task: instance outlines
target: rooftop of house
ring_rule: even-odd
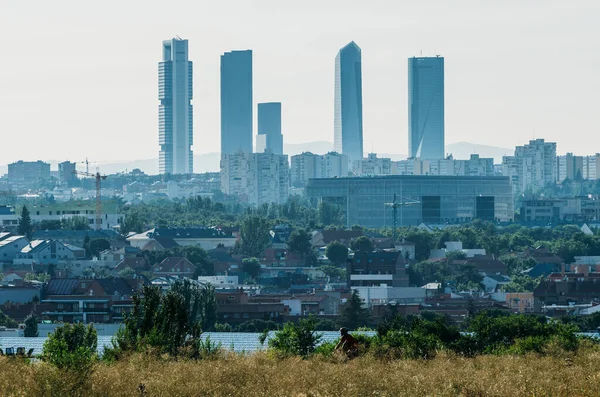
[[[359,264],[366,263],[371,264],[390,265],[394,265],[398,263],[398,261],[404,261],[403,256],[398,252],[379,251],[375,252],[355,252],[353,259],[353,263]]]
[[[189,268],[193,271],[196,271],[196,266],[192,263],[186,258],[182,257],[168,257],[163,260],[159,265],[157,265],[160,271],[171,271],[177,267]]]
[[[3,232],[0,232],[0,241],[2,241],[14,235],[10,232],[1,231]]]
[[[44,289],[46,295],[71,295],[75,294],[79,286],[81,279],[69,278],[54,278],[49,280]]]
[[[113,295],[117,294],[123,296],[131,296],[135,294],[135,292],[131,286],[123,278],[118,277],[114,278],[104,278],[94,280],[101,286],[104,291],[106,295]]]
[[[152,238],[160,237],[167,238],[233,238],[232,233],[227,233],[220,229],[205,227],[190,227],[188,228],[155,228],[148,236]]]
[[[134,269],[147,266],[147,262],[145,258],[141,257],[128,257],[130,258],[125,258],[120,262],[119,262],[115,268],[115,270],[119,271],[128,268]]]
[[[95,230],[38,230],[34,231],[32,237],[35,239],[55,239],[59,240],[64,239],[85,239],[86,236],[92,239],[97,239],[102,238],[112,240],[116,239],[120,235],[118,233],[112,230],[101,230],[103,231]]]
[[[237,261],[231,256],[229,249],[221,247],[217,248],[207,251],[208,255],[213,261],[226,262],[233,262]]]
[[[35,253],[39,252],[45,248],[50,244],[50,240],[33,240],[26,246],[22,248],[21,253]]]
[[[26,238],[23,236],[11,236],[4,239],[0,239],[0,247],[6,246],[11,244],[23,238]]]
[[[334,241],[344,242],[348,242],[353,239],[363,236],[363,232],[359,230],[323,230],[317,233],[312,237],[314,238],[321,234],[323,243],[327,245],[328,244]]]

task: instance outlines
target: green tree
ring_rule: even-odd
[[[189,356],[197,358],[199,354],[199,337],[203,329],[212,329],[216,320],[216,303],[213,286],[200,287],[186,279],[182,281],[176,281],[165,294],[161,294],[160,288],[156,286],[144,286],[142,296],[133,296],[134,306],[132,312],[125,318],[125,327],[118,332],[113,342],[113,347],[104,352],[108,358],[119,358],[122,353],[153,347],[162,352],[174,355],[180,354],[184,346],[189,343],[192,348]]]
[[[31,313],[25,318],[24,322],[25,326],[24,331],[24,336],[27,337],[37,337],[39,336],[38,327],[38,321],[36,317]]]
[[[312,252],[311,235],[304,229],[300,229],[292,232],[289,237],[287,243],[288,250],[297,254],[301,257],[305,257]]]
[[[61,228],[67,230],[90,230],[89,222],[88,218],[84,216],[73,216],[63,219],[61,222]]]
[[[341,243],[337,241],[331,241],[327,246],[325,252],[326,257],[333,263],[338,265],[343,264],[347,261],[348,255],[348,250],[346,246]]]
[[[259,260],[256,258],[244,258],[242,261],[242,271],[246,273],[251,277],[255,279],[259,276],[261,267]]]
[[[335,266],[329,265],[323,265],[325,266],[320,266],[318,269],[322,271],[325,275],[331,279],[338,280],[345,280],[346,276],[346,269]]]
[[[51,277],[46,273],[26,273],[24,279],[24,280],[29,282],[34,281],[36,281],[44,283],[49,281]]]
[[[118,275],[119,277],[128,279],[133,277],[135,275],[135,271],[130,267],[127,267],[118,272]]]
[[[31,241],[33,231],[31,218],[30,213],[27,206],[23,206],[21,212],[17,229],[19,234],[24,236]]]
[[[250,215],[245,218],[241,224],[240,229],[241,249],[241,253],[250,257],[262,257],[266,248],[270,245],[270,225],[268,219],[255,215]]]
[[[372,252],[374,249],[374,245],[371,239],[366,236],[360,236],[352,241],[351,245],[351,249],[356,252]]]
[[[71,370],[79,372],[88,372],[91,368],[97,354],[97,333],[95,329],[92,325],[85,326],[82,324],[71,324],[67,323],[62,326],[58,327],[49,336],[43,346],[42,359],[61,369]]]
[[[99,257],[100,252],[111,248],[110,242],[106,239],[101,238],[97,239],[91,240],[90,245],[90,251],[91,255],[95,257]]]
[[[9,317],[0,310],[0,326],[3,326],[9,328],[17,328],[18,324],[16,321]]]
[[[368,325],[370,321],[370,314],[368,309],[362,307],[362,301],[357,291],[353,290],[351,297],[344,306],[338,321],[341,326],[349,329],[350,330],[355,330],[360,327]]]
[[[501,290],[504,292],[516,293],[527,292],[533,292],[540,282],[543,277],[536,278],[532,278],[526,275],[516,275],[512,277],[510,282],[505,285],[501,286]]]
[[[319,204],[317,213],[318,215],[318,222],[323,225],[339,225],[343,224],[343,213],[340,206],[323,201]]]
[[[140,233],[144,232],[145,223],[140,212],[141,211],[133,210],[125,214],[125,218],[121,226],[120,231],[124,236],[131,232]]]
[[[274,336],[268,340],[268,346],[279,355],[283,357],[292,356],[300,356],[304,358],[309,357],[314,351],[323,334],[316,333],[316,320],[312,317],[306,319],[302,319],[295,323],[291,321],[286,322],[282,330],[276,331]],[[263,334],[262,343],[266,338],[266,334]]]
[[[61,224],[62,224],[60,220],[43,220],[36,225],[36,229],[43,230],[57,230],[61,229]]]

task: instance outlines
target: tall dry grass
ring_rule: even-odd
[[[511,396],[600,396],[600,351],[589,348],[570,358],[544,357],[535,355],[523,356],[482,356],[471,359],[453,357],[443,354],[430,361],[402,360],[387,362],[368,357],[363,357],[347,362],[339,358],[315,358],[307,360],[296,358],[276,360],[263,353],[246,356],[226,355],[218,359],[195,362],[161,360],[151,356],[137,355],[110,365],[99,363],[90,377],[83,380],[74,374],[62,373],[44,363],[25,364],[12,359],[0,358],[0,396],[248,396]]]

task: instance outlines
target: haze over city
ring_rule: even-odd
[[[0,78],[0,121],[4,140],[0,163],[5,164],[16,160],[57,159],[108,161],[157,158],[158,154],[157,135],[157,64],[161,56],[161,41],[177,35],[189,40],[189,57],[194,63],[194,154],[218,152],[220,147],[219,56],[233,49],[253,49],[254,102],[282,101],[282,132],[286,143],[333,140],[334,59],[338,50],[352,40],[362,48],[364,140],[364,152],[407,153],[407,57],[443,55],[445,59],[446,144],[464,141],[510,148],[538,136],[558,143],[558,153],[571,151],[586,155],[597,151],[595,134],[600,121],[595,93],[600,89],[600,77],[594,68],[600,60],[598,38],[600,31],[594,19],[600,9],[596,1],[563,2],[549,1],[487,5],[475,1],[445,2],[441,1],[413,2],[380,1],[372,3],[336,1],[293,4],[274,1],[194,2],[105,2],[95,7],[75,1],[14,3],[0,12],[0,41],[6,58]],[[254,134],[257,126],[255,105]]]

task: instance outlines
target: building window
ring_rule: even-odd
[[[63,308],[63,304],[61,303],[62,304],[57,304],[57,308],[58,310],[62,310]]]
[[[228,300],[232,301],[235,300],[235,297],[233,296],[229,296],[228,299]]]

